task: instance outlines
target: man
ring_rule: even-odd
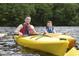
[[[30,24],[31,20],[31,18],[32,17],[28,16],[25,18],[25,22],[24,23],[19,25],[15,31],[15,33],[21,35],[19,36],[28,35],[37,34],[37,32],[35,30],[34,26]]]

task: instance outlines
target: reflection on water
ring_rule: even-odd
[[[9,36],[1,37],[0,38],[0,56],[47,56],[51,55],[51,54],[44,52],[32,49],[26,48],[16,45],[16,44],[12,36],[10,34]],[[65,33],[65,32],[77,39],[78,42],[79,40],[79,27],[55,27],[56,31],[59,33]],[[15,27],[0,27],[0,32],[13,32],[15,29]],[[43,28],[45,27],[36,27],[36,30],[39,32],[43,32]]]

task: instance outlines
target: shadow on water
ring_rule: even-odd
[[[32,54],[38,56],[56,56],[56,55],[45,52],[34,49],[23,47],[22,46],[21,51],[23,54]]]

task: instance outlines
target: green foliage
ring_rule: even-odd
[[[20,4],[13,3],[9,4],[5,3],[6,4],[0,4],[0,26],[18,26],[19,24],[24,22],[24,18],[28,15],[30,15],[32,18],[32,22],[31,23],[35,26],[43,26],[47,24],[45,23],[49,20],[52,20],[54,23],[54,25],[61,26],[78,26],[79,24],[79,4],[76,3],[75,5],[75,3],[73,4],[74,3],[70,4],[57,4],[59,3],[55,4],[57,3],[53,4],[52,3],[48,4],[45,3],[41,4],[43,3],[39,4],[31,4],[33,3],[29,4],[31,3],[27,4],[23,4],[19,3]]]

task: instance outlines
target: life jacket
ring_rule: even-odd
[[[51,29],[48,27],[46,27],[47,32],[50,33],[54,33],[54,27],[51,28]]]
[[[23,26],[23,28],[19,31],[24,35],[26,35],[24,34],[29,35],[29,29],[27,25],[26,24],[22,24]]]

